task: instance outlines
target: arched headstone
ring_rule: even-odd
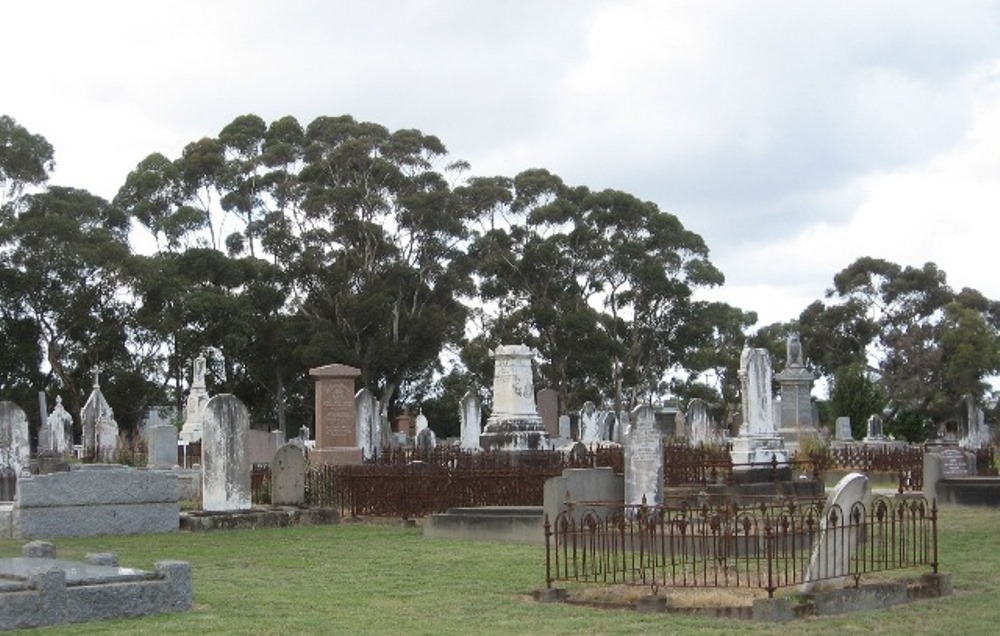
[[[18,405],[8,401],[0,401],[0,468],[8,468],[12,470],[15,477],[19,477],[24,469],[29,466],[30,444],[26,414]]]
[[[305,475],[307,468],[305,456],[302,448],[297,444],[289,442],[283,445],[277,450],[271,463],[271,504],[277,506],[298,506],[305,503]]]
[[[824,586],[839,588],[844,587],[849,573],[851,561],[856,558],[860,531],[859,526],[864,522],[871,499],[871,485],[868,477],[861,473],[850,473],[841,479],[829,496],[820,525],[820,537],[814,548],[801,591],[807,593]]]

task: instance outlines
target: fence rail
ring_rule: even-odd
[[[614,506],[580,503],[559,514],[553,524],[545,517],[546,581],[548,588],[557,581],[666,587],[738,587],[764,589],[771,597],[778,588],[800,585],[807,580],[853,579],[856,586],[864,574],[929,566],[937,572],[937,508],[922,497],[893,498],[875,497],[867,507],[858,504],[846,513],[836,506],[824,509],[823,499],[773,501],[744,505],[733,502],[698,507],[678,506]],[[813,549],[821,539],[830,558],[811,563]]]

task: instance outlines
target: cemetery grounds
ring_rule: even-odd
[[[532,601],[532,591],[545,586],[544,546],[424,539],[420,526],[403,528],[397,520],[377,519],[326,526],[57,540],[60,558],[82,559],[87,552],[117,552],[123,566],[152,569],[156,561],[166,559],[189,560],[194,570],[194,610],[186,613],[35,629],[32,634],[331,634],[641,634],[661,632],[692,634],[775,633],[779,625],[674,614],[642,614],[628,609],[599,609],[585,606]],[[940,570],[954,575],[954,596],[942,599],[915,602],[885,610],[800,620],[787,627],[797,634],[871,633],[890,634],[995,634],[1000,626],[1000,509],[942,507],[940,518]],[[17,556],[24,541],[0,540],[0,556]]]

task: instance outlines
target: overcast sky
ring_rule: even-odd
[[[833,275],[860,256],[880,257],[905,265],[939,264],[954,288],[971,287],[1000,300],[996,244],[1000,236],[1000,2],[880,1],[577,1],[573,0],[251,1],[141,2],[6,0],[0,4],[0,111],[50,141],[58,164],[50,183],[83,188],[110,200],[138,161],[156,151],[175,159],[187,143],[217,133],[238,115],[254,113],[269,121],[291,114],[304,125],[319,115],[348,115],[393,129],[414,128],[441,138],[453,158],[470,161],[473,175],[514,175],[526,168],[545,167],[572,185],[619,189],[653,202],[703,237],[728,282],[711,296],[760,314],[760,325],[792,319],[831,285]]]

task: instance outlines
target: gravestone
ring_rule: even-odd
[[[592,444],[597,443],[601,440],[598,419],[598,412],[594,403],[589,401],[584,403],[583,407],[579,413],[580,429],[580,441],[585,444]]]
[[[954,479],[961,479],[976,475],[976,454],[956,445],[928,446],[923,457],[923,488],[925,495],[929,498],[937,498],[940,502],[948,499],[944,490],[940,488],[939,482]]]
[[[310,459],[317,464],[363,464],[363,453],[358,440],[354,381],[360,374],[359,369],[339,364],[332,364],[310,369],[310,376],[315,379],[315,446],[310,455]]]
[[[868,417],[866,436],[864,439],[865,442],[884,442],[886,439],[884,435],[882,418],[878,414],[873,414]]]
[[[551,438],[560,437],[559,430],[559,400],[558,393],[555,389],[549,388],[545,388],[537,393],[537,404],[539,416],[541,417],[543,425]]]
[[[718,440],[715,425],[709,413],[707,404],[702,400],[698,398],[693,398],[689,404],[686,418],[688,423],[689,433],[689,442],[691,446],[708,445],[715,444]]]
[[[535,352],[525,345],[500,345],[492,354],[495,364],[493,386],[493,411],[487,422],[480,440],[481,447],[485,450],[523,451],[534,450],[548,450],[550,446],[549,436],[537,411],[533,386],[532,363]]]
[[[378,402],[367,388],[363,388],[355,394],[355,403],[357,422],[357,433],[364,460],[374,460],[380,454],[381,436],[378,414]]]
[[[118,446],[118,426],[115,420],[113,411],[100,390],[99,379],[99,368],[95,367],[92,372],[93,376],[92,391],[82,410],[81,417],[83,432],[83,449],[85,455],[93,457],[99,461],[106,462],[112,461]]]
[[[858,526],[865,522],[871,499],[871,485],[867,476],[861,473],[850,473],[841,479],[828,498],[820,525],[820,536],[815,546],[801,589],[802,593],[809,593],[822,587],[841,588],[847,583],[852,560],[858,558],[858,538],[865,536]]]
[[[173,469],[177,464],[177,453],[178,431],[175,426],[168,424],[159,424],[147,428],[147,453],[148,457],[147,464],[151,469]]]
[[[426,459],[436,447],[437,443],[436,436],[433,430],[428,427],[424,427],[417,435],[415,441],[416,450],[422,458]]]
[[[476,393],[470,390],[461,399],[459,408],[461,427],[461,449],[473,451],[480,449],[480,440],[482,421],[482,412],[479,397]]]
[[[203,413],[209,398],[205,382],[206,368],[206,359],[203,355],[199,354],[192,363],[192,382],[185,406],[185,419],[178,438],[187,443],[192,443],[201,440],[203,428]]]
[[[57,396],[55,407],[46,419],[46,423],[44,427],[44,435],[40,430],[40,438],[39,447],[41,451],[48,450],[62,457],[67,457],[72,453],[73,445],[73,418],[63,405],[61,396]]]
[[[23,470],[28,469],[30,454],[30,443],[27,418],[25,413],[18,405],[8,401],[0,401],[0,469],[9,469],[15,478],[20,477]]]
[[[249,413],[241,401],[231,394],[221,394],[211,398],[205,406],[201,448],[203,509],[207,511],[223,511],[246,510],[251,508],[251,465],[249,459]]]
[[[845,416],[836,418],[835,425],[836,428],[835,433],[835,441],[853,441],[850,418]]]
[[[733,440],[731,454],[735,472],[744,472],[761,469],[773,461],[777,461],[778,466],[788,466],[788,453],[784,446],[784,440],[777,432],[773,418],[773,403],[771,391],[772,375],[769,355],[766,349],[756,348],[744,348],[741,356],[742,418],[738,436]]]
[[[614,430],[613,441],[624,446],[626,438],[630,425],[629,415],[627,411],[622,411],[619,413],[617,425]]]
[[[424,430],[428,429],[429,425],[429,422],[427,418],[423,413],[419,413],[415,419],[415,435],[418,436]]]
[[[615,416],[613,412],[607,411],[598,412],[598,428],[599,440],[602,442],[611,441],[613,431],[615,427]]]
[[[569,415],[560,415],[558,419],[558,426],[559,428],[558,437],[565,440],[572,439],[571,419]]]
[[[663,503],[664,457],[662,439],[662,435],[656,424],[654,411],[651,406],[645,405],[635,408],[630,418],[633,422],[630,426],[625,445],[625,504],[640,504],[644,502],[649,505],[657,505]]]
[[[271,504],[277,506],[302,506],[305,502],[305,475],[307,468],[304,452],[297,444],[287,443],[278,448],[271,462]]]
[[[819,434],[813,415],[813,407],[811,399],[811,391],[816,376],[805,367],[801,344],[798,334],[791,334],[786,341],[786,364],[784,370],[773,377],[779,385],[780,395],[778,432],[783,437],[785,446],[788,450],[796,450],[800,443],[810,438],[817,438]]]

